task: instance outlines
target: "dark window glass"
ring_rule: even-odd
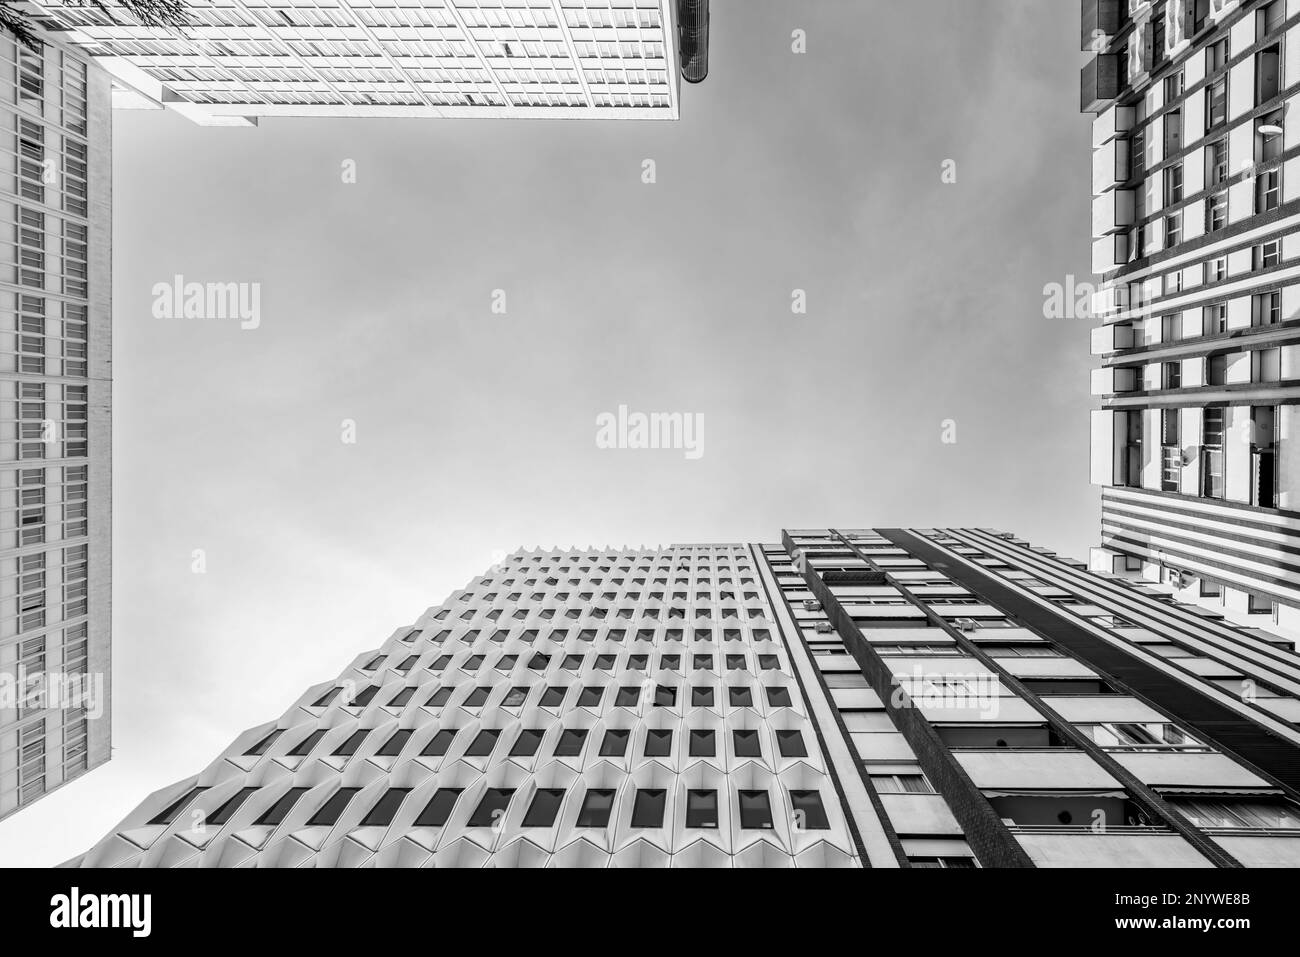
[[[308,822],[308,826],[329,826],[335,824],[342,813],[352,798],[360,789],[355,787],[341,788],[332,795]]]
[[[488,789],[470,818],[467,826],[474,827],[491,827],[497,819],[504,814],[514,793],[514,789]]]
[[[633,686],[627,686],[619,688],[616,698],[615,705],[621,707],[636,707],[639,701],[640,688]]]
[[[566,729],[561,734],[554,752],[556,756],[576,756],[580,754],[587,734],[587,729]]]
[[[288,756],[304,756],[308,755],[325,735],[328,729],[318,729],[310,734],[288,752]]]
[[[178,813],[189,805],[191,801],[201,793],[209,789],[206,787],[195,787],[183,795],[155,817],[148,821],[148,825],[163,825],[172,823]]]
[[[671,753],[672,730],[651,729],[647,733],[644,752],[645,756],[667,756]]]
[[[333,753],[335,755],[348,756],[353,755],[370,732],[367,730],[359,730],[352,733]]]
[[[362,820],[361,826],[389,826],[411,788],[389,788],[381,797]]]
[[[413,733],[413,730],[407,729],[402,729],[394,733],[381,747],[378,752],[378,756],[396,756],[400,754],[406,743]]]
[[[257,788],[253,787],[244,787],[234,794],[206,819],[208,824],[222,825],[228,822],[230,818]]]
[[[713,666],[713,656],[706,654],[697,654],[693,656],[693,667],[698,670],[710,670]]]
[[[361,691],[353,700],[350,706],[355,706],[363,707],[369,704],[377,694],[378,686],[369,686]]]
[[[424,756],[444,756],[456,736],[456,730],[445,729],[437,732],[420,753]]]
[[[446,705],[449,700],[453,690],[449,688],[440,688],[429,698],[428,705],[438,707]]]
[[[492,689],[487,686],[475,687],[462,704],[467,707],[475,707],[482,706],[487,700]]]
[[[492,729],[484,729],[479,732],[471,743],[466,752],[468,756],[487,756],[493,753],[500,731]]]
[[[661,685],[656,687],[654,698],[654,706],[670,707],[675,706],[677,695],[676,687],[664,686]]]
[[[761,749],[757,732],[752,730],[738,730],[733,732],[733,740],[735,752],[738,757],[761,757]]]
[[[328,705],[341,691],[342,687],[333,687],[326,692],[322,696],[312,703],[311,707],[323,707]]]
[[[714,704],[714,689],[711,687],[694,687],[692,690],[692,706],[698,706],[709,707]]]
[[[615,793],[613,789],[589,789],[586,794],[575,825],[581,827],[604,827],[608,825]]]
[[[272,743],[274,743],[283,733],[283,729],[276,729],[262,739],[244,754],[246,755],[263,755]]]
[[[772,686],[767,688],[768,703],[772,707],[787,707],[792,706],[792,699],[789,691],[786,687]]]
[[[525,827],[548,827],[552,826],[558,813],[565,793],[564,789],[538,789],[521,825]]]
[[[272,826],[280,825],[288,813],[301,797],[310,788],[304,787],[293,787],[282,796],[259,818],[254,823],[258,825],[268,825]]]
[[[726,670],[745,670],[745,659],[743,655],[737,654],[729,654],[725,656]]]
[[[771,829],[773,824],[769,797],[767,791],[747,791],[741,790],[739,794],[741,827],[745,829]]]
[[[416,827],[440,827],[445,824],[460,794],[462,789],[443,788],[436,791],[430,801],[414,822]]]
[[[387,707],[403,707],[411,700],[416,690],[414,687],[408,687],[401,690],[388,702]]]
[[[780,754],[785,757],[806,757],[808,753],[800,731],[795,730],[782,730],[777,732],[777,737]]]
[[[605,732],[599,753],[603,756],[621,756],[625,755],[630,736],[630,732],[626,730],[610,729]]]
[[[717,791],[711,790],[688,790],[687,798],[686,826],[692,828],[717,828],[719,824]]]
[[[567,693],[567,688],[563,687],[548,687],[543,694],[541,701],[541,706],[548,707],[557,707],[561,705]]]
[[[520,707],[525,703],[528,692],[528,687],[512,687],[505,697],[502,702],[502,707]]]
[[[536,754],[543,737],[543,731],[535,729],[522,729],[510,750],[510,756],[531,756]]]
[[[801,827],[806,830],[814,830],[829,829],[830,825],[822,801],[820,793],[815,790],[792,790],[789,792],[797,821],[802,814]]]
[[[689,736],[689,756],[714,756],[716,753],[715,732],[711,730],[691,730]]]
[[[657,828],[662,827],[666,803],[666,789],[639,789],[636,793],[631,822],[631,827],[648,828]]]
[[[584,687],[580,695],[578,702],[579,706],[588,707],[594,707],[598,706],[603,696],[603,687]]]
[[[728,689],[730,705],[734,707],[751,706],[753,703],[751,689],[747,687],[731,687]]]

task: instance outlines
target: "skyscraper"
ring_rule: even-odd
[[[3,324],[0,358],[0,498],[0,817],[6,816],[108,759],[110,747],[109,687],[111,464],[110,446],[111,120],[109,78],[78,51],[52,40],[31,51],[4,34],[0,48],[6,78],[0,85],[4,172],[0,194],[9,224],[0,280],[0,320]]]
[[[1237,621],[1300,639],[1300,461],[1297,368],[1300,352],[1296,221],[1300,206],[1300,127],[1287,116],[1300,72],[1300,5],[1290,1],[1178,0],[1125,2],[1083,2],[1083,110],[1097,114],[1093,124],[1093,271],[1104,278],[1094,304],[1093,354],[1098,357],[1091,388],[1102,404],[1092,419],[1092,481],[1102,487],[1102,541],[1091,557],[1092,567],[1158,580]]]
[[[974,529],[784,531],[779,543],[517,552],[355,660],[336,679],[310,688],[278,719],[248,730],[199,775],[154,793],[74,866],[869,866],[873,867],[1294,866],[1300,862],[1300,659],[1279,640],[1234,627],[1149,585],[1095,572],[1006,534]]]
[[[88,52],[114,79],[117,106],[174,110],[203,125],[252,125],[262,116],[517,117],[677,119],[681,76],[698,83],[707,72],[708,0],[305,0],[205,2],[186,4],[193,26],[183,30],[143,27],[118,6],[111,15],[88,3],[42,3],[49,17],[67,29],[68,39]]]

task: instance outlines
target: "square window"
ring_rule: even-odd
[[[600,756],[625,756],[630,736],[630,731],[621,729],[608,729],[605,733],[599,752]]]
[[[636,793],[630,826],[640,828],[662,828],[666,804],[666,789],[639,789]]]
[[[586,729],[566,729],[561,734],[556,746],[554,754],[558,756],[579,756],[588,733]]]
[[[559,811],[565,793],[564,789],[538,789],[531,803],[522,823],[522,827],[549,827],[553,825]]]
[[[420,753],[425,756],[444,756],[457,734],[456,730],[445,729],[437,732]]]
[[[730,705],[734,707],[741,707],[752,706],[753,702],[751,689],[747,687],[732,687],[728,688]]]
[[[672,744],[672,731],[664,729],[650,729],[647,734],[644,751],[644,756],[650,757],[659,756],[670,756]]]
[[[772,829],[773,823],[769,796],[767,791],[753,791],[741,790],[739,796],[741,825],[742,829]]]
[[[711,707],[714,703],[714,689],[708,686],[692,687],[692,705],[699,707]]]
[[[778,730],[777,735],[779,753],[784,757],[806,757],[808,753],[801,732],[797,730]]]
[[[469,756],[489,756],[495,748],[496,742],[500,734],[500,730],[484,729],[478,733],[465,753]]]
[[[411,788],[389,788],[381,797],[361,821],[361,826],[386,826],[390,825],[406,796],[410,792]]]
[[[676,705],[677,697],[677,689],[674,687],[660,685],[656,687],[654,698],[654,704],[658,707],[672,707]]]
[[[544,732],[538,729],[522,729],[511,748],[510,756],[531,756],[536,754],[542,740]]]
[[[487,790],[468,822],[468,827],[491,827],[505,814],[515,789],[494,789]]]
[[[576,827],[604,827],[608,825],[612,809],[615,791],[611,789],[589,789],[586,794],[576,822]]]
[[[620,707],[635,707],[639,704],[640,688],[636,686],[624,686],[619,688],[616,697],[615,706]]]
[[[733,746],[737,757],[761,757],[761,748],[757,731],[751,730],[735,730],[733,734]]]
[[[713,730],[692,730],[689,734],[689,741],[688,750],[690,756],[714,756],[716,752],[716,736]]]
[[[715,828],[719,827],[718,803],[717,792],[713,790],[688,790],[687,795],[686,828]]]
[[[441,788],[436,791],[429,802],[414,822],[414,826],[421,827],[440,827],[444,826],[457,800],[462,792],[462,789]]]
[[[793,808],[797,827],[802,830],[828,830],[830,826],[820,793],[815,790],[792,790],[789,792]]]

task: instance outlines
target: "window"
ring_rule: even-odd
[[[414,826],[421,827],[444,827],[463,789],[440,788],[436,791],[431,799],[415,820]]]
[[[770,686],[766,689],[769,706],[774,708],[783,707],[793,707],[792,698],[788,688],[776,686]]]
[[[1182,219],[1182,211],[1180,210],[1164,217],[1165,231],[1165,244],[1166,248],[1176,245],[1181,241]]]
[[[644,756],[650,757],[661,756],[669,756],[671,752],[672,740],[672,731],[665,729],[650,729],[647,733],[644,749]]]
[[[377,753],[380,756],[398,756],[413,733],[413,730],[407,729],[402,729],[394,733],[381,747]]]
[[[529,688],[521,686],[517,686],[511,688],[501,703],[502,707],[521,707],[525,703]]]
[[[1088,736],[1104,750],[1133,751],[1206,750],[1206,746],[1174,724],[1157,722],[1139,723],[1104,722],[1077,725],[1078,729]]]
[[[1177,389],[1181,387],[1181,361],[1168,361],[1161,364],[1162,372],[1162,388],[1167,389]]]
[[[660,685],[655,688],[654,705],[658,707],[672,707],[676,705],[677,695],[677,690],[675,687]]]
[[[541,729],[522,729],[509,752],[510,756],[533,756],[538,752],[544,733]]]
[[[1269,170],[1262,171],[1256,176],[1255,201],[1255,214],[1261,214],[1277,208],[1280,202],[1282,167],[1277,167]]]
[[[634,708],[638,705],[640,693],[640,688],[636,686],[625,686],[619,688],[616,697],[615,706]]]
[[[761,757],[762,755],[758,732],[753,730],[734,730],[733,735],[733,747],[737,757]]]
[[[1217,303],[1203,307],[1203,329],[1204,335],[1217,335],[1227,332],[1228,311],[1226,303]]]
[[[935,793],[933,788],[923,774],[918,769],[914,771],[906,771],[895,773],[871,773],[870,778],[878,793],[915,793],[928,794]]]
[[[630,826],[640,828],[657,828],[662,827],[666,804],[666,789],[638,789],[636,793]]]
[[[558,814],[565,793],[563,789],[542,788],[537,791],[522,822],[522,827],[549,827],[553,825]]]
[[[361,826],[386,826],[390,824],[411,788],[389,788],[374,805],[361,822]]]
[[[332,754],[336,756],[352,756],[370,732],[367,730],[359,730],[352,733]]]
[[[561,734],[554,752],[555,756],[580,756],[587,734],[587,729],[566,729]]]
[[[336,791],[308,821],[308,826],[331,826],[335,824],[353,797],[361,789],[356,787],[345,787]]]
[[[1168,159],[1174,158],[1181,152],[1183,128],[1181,109],[1175,108],[1165,114],[1163,120],[1164,146],[1164,156]]]
[[[1227,92],[1228,74],[1225,73],[1209,83],[1206,90],[1206,112],[1205,116],[1207,132],[1212,131],[1225,123],[1227,119]]]
[[[1226,191],[1209,195],[1206,199],[1206,217],[1205,228],[1207,232],[1214,232],[1225,228],[1227,224],[1228,197]]]
[[[497,740],[501,732],[495,729],[482,729],[475,737],[465,752],[466,756],[476,756],[483,757],[490,756],[495,748]]]
[[[407,687],[398,692],[388,703],[385,707],[403,707],[413,698],[416,688],[412,687]]]
[[[692,706],[701,707],[710,707],[714,705],[714,688],[705,686],[707,687],[693,687],[691,700]]]
[[[1226,37],[1206,46],[1206,70],[1207,76],[1227,66],[1228,60],[1228,39]]]
[[[1226,183],[1229,174],[1228,153],[1228,140],[1226,136],[1211,143],[1205,147],[1205,181],[1207,188],[1213,188]]]
[[[1252,251],[1253,269],[1257,270],[1271,268],[1278,265],[1280,261],[1280,241],[1274,240],[1256,245]]]
[[[1282,297],[1279,290],[1269,292],[1252,296],[1252,326],[1269,326],[1276,325],[1281,322]]]
[[[352,707],[365,707],[371,702],[379,690],[378,686],[369,686],[358,693],[349,706]]]
[[[798,830],[820,830],[829,829],[830,825],[819,790],[791,790],[789,793]]]
[[[452,688],[440,688],[432,695],[427,703],[429,706],[438,707],[446,705],[450,698],[452,693]]]
[[[252,793],[256,791],[257,787],[244,787],[234,794],[206,819],[207,823],[215,825],[225,825],[233,815]]]
[[[333,687],[311,704],[312,707],[325,707],[342,691],[342,687]]]
[[[713,730],[691,730],[689,734],[688,756],[716,756],[716,736]]]
[[[327,732],[328,729],[319,729],[312,732],[292,749],[288,753],[289,756],[305,756],[311,753],[315,746]]]
[[[489,788],[468,821],[468,827],[490,827],[505,814],[514,793],[514,789],[507,789]]]
[[[630,731],[621,729],[608,729],[605,733],[599,752],[600,756],[625,756],[630,738]]]
[[[578,705],[582,707],[598,707],[604,692],[604,688],[599,686],[592,686],[583,688],[579,696]]]
[[[1207,795],[1193,797],[1171,796],[1167,799],[1194,824],[1202,827],[1230,829],[1294,830],[1300,829],[1300,814],[1295,806],[1281,801],[1225,795]]]
[[[923,868],[942,868],[975,869],[978,865],[973,857],[965,856],[909,856],[908,860],[912,867]]]
[[[541,707],[559,707],[563,702],[567,694],[567,687],[547,687],[543,694],[540,703]]]
[[[771,829],[773,825],[772,815],[769,796],[767,791],[759,791],[739,790],[740,818],[742,829]]]
[[[444,756],[457,734],[456,730],[444,729],[437,732],[420,753],[424,756]]]
[[[462,707],[480,707],[485,704],[492,690],[491,686],[480,686],[474,688],[462,703]]]
[[[148,821],[148,825],[169,825],[175,820],[176,816],[190,804],[198,795],[206,791],[207,786],[193,788],[184,794],[156,816]]]
[[[268,826],[275,826],[280,824],[301,797],[310,788],[304,787],[292,787],[253,823],[257,825]]]
[[[746,687],[731,687],[728,689],[729,695],[729,702],[732,707],[748,707],[753,705],[752,693],[750,688]]]
[[[1164,206],[1171,206],[1182,201],[1183,197],[1183,168],[1181,163],[1165,168],[1164,173]]]
[[[776,733],[779,752],[783,757],[806,757],[808,753],[800,731],[796,730],[778,730]]]
[[[697,790],[691,789],[687,793],[686,828],[715,828],[719,827],[718,799],[716,790]]]
[[[612,809],[615,793],[614,789],[589,789],[586,793],[576,821],[576,827],[604,827],[608,825]]]
[[[247,755],[263,755],[272,743],[274,743],[283,733],[283,729],[276,729],[262,739],[244,754]]]

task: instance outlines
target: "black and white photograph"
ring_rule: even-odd
[[[0,0],[0,230],[0,875],[18,936],[190,945],[237,925],[254,941],[344,946],[336,921],[358,931],[401,898],[454,927],[457,912],[538,894],[510,870],[548,869],[548,907],[609,897],[733,900],[765,922],[800,921],[791,901],[826,901],[829,875],[735,873],[839,869],[832,897],[932,930],[1023,913],[1026,934],[1230,946],[1288,926],[1285,869],[1300,867],[1300,111],[1300,0]],[[522,941],[515,914],[476,916]]]

